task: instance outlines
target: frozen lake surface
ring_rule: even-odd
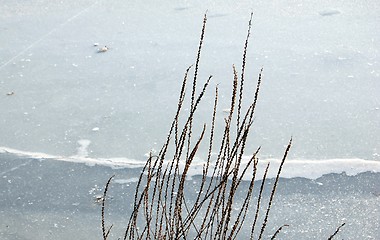
[[[248,50],[244,100],[250,102],[260,68],[264,68],[263,81],[247,154],[262,145],[260,156],[263,166],[269,160],[276,166],[291,135],[294,143],[284,169],[268,235],[284,223],[291,226],[283,230],[282,239],[326,239],[341,223],[347,222],[338,238],[351,239],[378,239],[380,219],[379,208],[380,136],[380,30],[380,4],[376,1],[336,1],[324,0],[316,2],[290,1],[272,3],[267,1],[165,1],[62,1],[34,0],[26,2],[3,0],[0,9],[0,103],[0,174],[1,180],[0,239],[87,239],[100,238],[99,207],[93,203],[94,194],[101,190],[108,177],[114,174],[119,182],[112,185],[113,197],[110,220],[115,223],[115,240],[125,224],[122,213],[130,211],[125,203],[130,199],[127,195],[146,158],[146,152],[159,150],[164,142],[176,109],[178,95],[186,68],[195,62],[203,15],[207,11],[208,19],[199,72],[199,81],[203,82],[212,74],[213,78],[196,118],[195,127],[210,123],[214,87],[218,85],[220,101],[216,117],[216,133],[222,133],[231,91],[233,63],[241,71],[242,54],[250,12],[254,12],[251,38]],[[201,172],[204,159],[199,155],[191,172],[194,177]],[[98,51],[106,46],[108,51]]]
[[[254,11],[253,28],[247,60],[246,91],[254,88],[259,70],[264,66],[264,78],[256,116],[252,143],[254,147],[261,145],[266,156],[281,156],[283,147],[292,135],[295,141],[291,157],[308,159],[357,158],[379,161],[380,129],[378,125],[380,118],[379,32],[377,27],[379,20],[379,4],[373,0],[360,5],[353,1],[336,2],[324,0],[317,3],[287,2],[273,4],[265,1],[239,1],[239,3],[206,1],[166,3],[127,1],[82,1],[71,2],[31,1],[24,3],[4,0],[0,13],[1,43],[0,69],[2,73],[0,81],[1,113],[0,134],[5,137],[0,140],[0,146],[27,151],[66,156],[75,155],[84,139],[88,144],[88,155],[92,157],[123,157],[144,161],[144,154],[150,150],[160,148],[174,114],[181,82],[186,68],[194,63],[204,11],[208,10],[208,21],[199,75],[201,82],[213,74],[212,85],[204,105],[200,110],[200,125],[209,121],[213,87],[219,83],[221,102],[218,120],[225,118],[222,109],[228,108],[232,78],[232,64],[236,64],[239,71],[250,11]],[[97,53],[105,45],[110,51]]]

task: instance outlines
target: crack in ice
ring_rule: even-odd
[[[33,160],[30,160],[26,162],[11,168],[11,169],[4,171],[0,173],[0,176],[4,176],[6,174],[14,171],[20,169],[18,168],[23,167],[30,164]]]
[[[47,37],[53,33],[57,31],[57,30],[81,15],[85,12],[87,11],[98,3],[98,1],[97,1],[91,5],[90,6],[85,8],[78,13],[69,18],[58,26],[54,28],[50,31],[37,40],[35,41],[23,50],[21,51],[6,62],[4,64],[0,65],[0,70],[2,69],[14,60],[25,53],[25,52],[29,50],[42,41]]]

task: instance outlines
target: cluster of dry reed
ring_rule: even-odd
[[[251,104],[244,112],[242,108],[244,78],[246,66],[246,57],[251,28],[252,14],[249,22],[247,35],[244,47],[240,78],[234,65],[233,68],[233,85],[228,116],[224,120],[224,130],[222,139],[216,147],[214,141],[218,101],[218,87],[216,87],[210,127],[208,131],[205,124],[199,136],[194,141],[193,130],[193,122],[194,116],[210,82],[212,75],[204,83],[201,91],[197,94],[198,72],[207,19],[205,13],[191,88],[190,105],[189,112],[186,117],[182,119],[186,88],[191,67],[186,70],[179,97],[177,110],[165,143],[157,155],[150,154],[137,183],[132,212],[128,220],[123,239],[236,239],[244,224],[250,224],[250,233],[243,233],[251,239],[263,239],[283,164],[290,149],[292,140],[290,140],[286,148],[267,202],[262,201],[263,192],[269,167],[269,163],[258,187],[258,196],[253,198],[257,168],[259,147],[253,154],[247,164],[242,164],[242,158],[245,152],[248,136],[252,125],[262,77],[262,68],[258,77],[256,89]],[[198,152],[199,147],[204,141],[206,132],[209,131],[208,151],[205,155],[206,162],[203,167],[203,173],[196,191],[187,188],[186,180],[193,161]],[[107,228],[105,224],[105,204],[109,185],[113,176],[108,180],[103,194],[102,211],[102,224],[103,240],[108,239],[112,226]],[[237,189],[248,175],[250,180],[243,197],[239,208],[233,207],[236,201]],[[270,236],[274,240],[286,224],[280,227]],[[254,216],[252,222],[246,223],[247,214]],[[259,217],[260,208],[265,210],[263,216]],[[169,155],[169,147],[175,149]]]

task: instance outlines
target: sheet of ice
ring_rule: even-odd
[[[46,239],[97,239],[101,238],[101,208],[99,200],[102,196],[105,184],[110,176],[115,175],[108,190],[108,200],[106,206],[106,222],[107,226],[114,225],[111,232],[113,240],[123,236],[128,219],[133,210],[133,204],[136,182],[132,182],[140,175],[140,169],[132,168],[114,169],[98,165],[94,166],[50,159],[40,161],[7,153],[0,153],[0,169],[13,169],[0,177],[0,190],[2,194],[0,200],[0,239],[4,240],[25,239],[35,240]],[[346,223],[337,237],[339,239],[377,239],[380,233],[379,225],[380,221],[379,197],[380,191],[380,173],[365,172],[352,176],[345,174],[327,174],[315,180],[300,178],[280,179],[278,187],[269,217],[265,238],[269,238],[282,224],[289,224],[279,235],[279,239],[327,239],[341,223]],[[199,185],[202,180],[200,176],[195,176],[190,180],[186,182],[186,201],[189,205],[196,200],[194,192],[199,189]],[[262,207],[259,218],[260,224],[264,215],[273,184],[274,179],[268,179],[263,194]],[[243,181],[237,191],[237,195],[234,201],[234,211],[232,217],[236,217],[240,205],[249,183]],[[256,201],[255,197],[252,201],[252,211],[247,215],[246,224],[253,221]],[[250,231],[246,226],[242,229],[240,239],[246,239]],[[260,181],[255,184],[256,189],[253,195],[258,196]]]
[[[109,2],[88,0],[57,2],[44,0],[23,2],[5,1],[0,11],[1,46],[0,67],[2,74],[0,81],[0,136],[0,146],[67,157],[77,154],[78,141],[85,138],[91,142],[85,155],[94,159],[106,159],[119,157],[144,161],[144,153],[162,144],[175,111],[176,100],[185,69],[194,62],[204,12],[208,9],[208,22],[199,76],[201,82],[211,74],[215,77],[211,87],[220,84],[220,109],[217,116],[217,131],[223,130],[224,109],[228,108],[232,77],[231,64],[239,66],[250,12],[254,10],[253,29],[247,61],[246,100],[250,99],[248,91],[254,88],[259,69],[264,66],[264,78],[254,126],[253,136],[249,147],[255,148],[261,145],[266,158],[280,158],[285,144],[292,135],[294,140],[291,159],[357,159],[379,160],[380,138],[380,103],[379,48],[378,14],[380,8],[376,1],[361,3],[354,1],[334,1],[326,0],[315,2],[286,1],[273,3],[266,1],[181,1],[174,3],[167,1],[115,1]],[[211,89],[199,111],[197,126],[210,121]],[[104,46],[108,47],[107,52],[97,53]]]
[[[114,224],[112,239],[122,236],[134,193],[135,181],[146,158],[145,153],[161,147],[175,111],[177,97],[185,69],[195,61],[203,15],[208,9],[208,20],[199,76],[201,82],[211,74],[215,77],[195,120],[196,127],[209,122],[213,88],[218,83],[220,94],[216,133],[223,131],[225,111],[229,106],[233,63],[239,68],[250,11],[254,11],[253,28],[247,60],[246,100],[250,100],[260,67],[264,67],[264,77],[251,139],[246,154],[262,145],[259,166],[260,172],[269,161],[271,165],[269,176],[273,177],[286,144],[292,135],[294,145],[284,166],[279,186],[268,225],[268,235],[284,224],[290,224],[279,237],[283,239],[325,239],[343,222],[347,222],[338,238],[351,239],[377,239],[380,234],[379,226],[380,118],[380,80],[379,63],[380,35],[378,29],[380,6],[377,1],[360,2],[352,0],[288,1],[212,0],[176,1],[70,0],[64,1],[34,0],[27,1],[3,0],[0,9],[0,111],[0,221],[0,238],[5,240],[24,239],[95,239],[101,237],[99,213],[96,197],[101,195],[106,180],[116,173],[115,184],[111,184],[108,221]],[[189,184],[196,184],[203,165],[202,156],[198,156],[190,173]]]

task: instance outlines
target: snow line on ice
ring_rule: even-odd
[[[366,160],[364,159],[352,158],[350,159],[326,159],[322,160],[314,159],[289,159],[285,161],[282,171],[281,177],[286,178],[304,177],[310,179],[316,179],[326,174],[335,173],[345,173],[352,176],[364,172],[380,172],[380,161]],[[44,153],[23,151],[5,147],[0,147],[0,153],[9,153],[21,157],[25,157],[40,160],[52,160],[86,164],[86,165],[93,166],[97,165],[109,167],[114,169],[127,168],[139,168],[144,166],[144,162],[138,160],[125,158],[93,158],[76,155],[68,157],[52,155]],[[279,166],[282,160],[277,159],[260,159],[258,165],[257,170],[256,179],[261,179],[267,164],[270,163],[269,171],[267,176],[271,178],[275,177]],[[189,171],[189,177],[202,174],[204,162],[198,161],[193,163]],[[247,164],[249,157],[244,157],[242,164],[242,169]],[[247,181],[250,178],[249,173],[246,178]],[[211,170],[208,171],[211,175]],[[212,169],[212,162],[210,167]]]
[[[289,178],[302,177],[310,179],[316,179],[326,174],[335,173],[341,173],[345,172],[346,174],[351,176],[356,175],[360,173],[367,172],[380,172],[380,161],[366,160],[357,158],[339,159],[287,159],[284,164],[281,174],[281,177],[285,178]],[[258,174],[262,176],[264,172],[266,166],[270,161],[270,169],[268,175],[270,178],[276,176],[278,168],[282,160],[276,159],[265,159],[259,160],[258,169]]]
[[[105,166],[113,168],[136,168],[143,167],[144,163],[140,161],[132,159],[124,158],[93,158],[80,155],[75,155],[67,157],[63,156],[54,155],[38,152],[33,152],[18,150],[6,147],[0,147],[0,153],[8,153],[13,154],[20,157],[24,157],[31,158],[39,160],[52,160],[69,162],[76,163],[82,163],[91,166],[98,165]]]

